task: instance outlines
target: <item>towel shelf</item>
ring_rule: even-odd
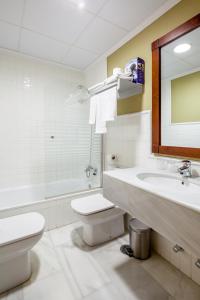
[[[140,94],[143,92],[143,84],[135,83],[134,83],[129,79],[119,78],[118,81],[118,99],[124,99],[135,95]]]
[[[124,99],[135,95],[140,94],[143,92],[143,84],[135,83],[132,82],[132,77],[118,77],[117,79],[109,83],[102,82],[93,87],[89,88],[89,93],[92,95],[100,93],[115,86],[117,87],[118,100],[120,99]]]

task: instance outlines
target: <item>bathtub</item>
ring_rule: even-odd
[[[89,184],[87,180],[69,179],[65,180],[53,182],[47,184],[43,184],[31,186],[23,186],[10,189],[4,189],[0,190],[0,218],[3,218],[23,213],[35,211],[41,213],[45,217],[46,221],[46,230],[48,230],[69,224],[76,221],[77,219],[76,215],[73,212],[70,204],[72,199],[80,198],[98,192],[102,192],[102,189],[100,188],[89,189]],[[75,191],[80,190],[80,193]]]

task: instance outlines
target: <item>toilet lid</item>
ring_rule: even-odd
[[[95,194],[90,196],[77,199],[71,201],[71,206],[73,210],[80,214],[84,215],[88,215],[92,214],[109,209],[114,207],[114,204],[108,200],[104,198],[101,194]]]
[[[14,216],[2,219],[0,219],[0,246],[4,246],[18,241],[21,240],[26,239],[35,235],[37,235],[43,232],[45,225],[45,220],[43,216],[38,213],[32,212],[34,213],[28,213]]]

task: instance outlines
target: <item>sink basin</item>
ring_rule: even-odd
[[[136,175],[138,179],[139,179],[152,185],[158,187],[156,188],[172,189],[176,190],[178,192],[186,192],[194,194],[195,193],[199,193],[200,196],[200,186],[191,182],[187,179],[183,182],[181,176],[180,178],[173,176],[164,174],[152,173],[140,173]]]

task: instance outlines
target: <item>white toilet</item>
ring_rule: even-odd
[[[45,226],[45,220],[43,216],[38,213],[26,213],[28,214],[23,214],[6,218],[0,220],[0,293],[1,293],[20,284],[30,278],[31,272],[31,266],[29,254],[32,247],[39,241],[43,234]]]
[[[123,218],[124,212],[119,208],[114,206],[114,204],[107,200],[100,194],[95,194],[90,196],[77,199],[71,201],[71,206],[83,224],[83,239],[88,245],[93,246],[107,241],[116,238],[124,233],[124,216]]]

